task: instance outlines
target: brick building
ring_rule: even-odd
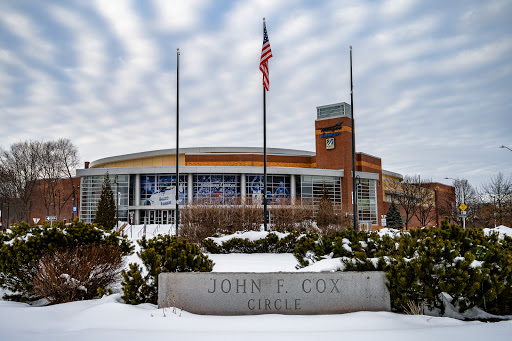
[[[347,102],[317,107],[315,126],[316,152],[288,149],[267,148],[267,195],[270,205],[280,205],[284,203],[316,205],[324,193],[328,194],[338,214],[351,215],[353,211],[351,109]],[[86,164],[86,168],[76,171],[81,180],[80,188],[81,196],[80,218],[91,222],[94,218],[104,176],[108,171],[119,209],[120,219],[137,223],[173,223],[176,189],[176,149],[167,149],[109,157]],[[254,203],[260,203],[263,196],[263,149],[247,147],[200,147],[179,149],[179,206],[198,201],[221,205],[230,205],[250,199]],[[383,170],[380,158],[363,153],[356,153],[356,168],[355,175],[357,184],[358,220],[363,224],[377,228],[381,225],[381,216],[386,214],[389,205],[382,179],[401,179],[402,175]],[[445,193],[455,199],[453,188],[442,184],[431,184],[431,188],[440,195]]]

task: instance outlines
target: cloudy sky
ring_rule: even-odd
[[[25,140],[69,138],[79,149],[82,161],[92,161],[108,156],[175,147],[176,77],[176,48],[180,47],[180,147],[213,146],[262,146],[262,75],[258,68],[262,42],[262,18],[266,17],[273,57],[270,61],[270,91],[267,96],[267,143],[269,147],[314,150],[314,124],[317,106],[345,101],[350,103],[349,45],[353,46],[354,103],[357,151],[381,157],[384,169],[449,183],[444,177],[465,178],[477,187],[499,171],[512,176],[512,152],[499,146],[512,146],[512,1],[344,1],[274,0],[224,1],[220,0],[90,1],[17,1],[0,1],[0,146],[5,149],[13,143]]]

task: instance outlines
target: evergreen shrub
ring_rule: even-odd
[[[99,201],[98,202],[97,209],[94,222],[98,225],[110,230],[116,226],[117,222],[117,209],[114,197],[108,172],[107,172],[103,182]]]
[[[201,245],[208,252],[214,254],[243,253],[292,253],[294,250],[298,240],[302,236],[297,232],[292,232],[280,239],[277,234],[271,232],[264,238],[252,241],[242,238],[233,238],[219,245],[209,238],[204,239]]]
[[[124,296],[122,297],[126,303],[132,304],[149,303],[157,304],[158,296],[158,275],[163,272],[211,272],[214,264],[207,256],[202,253],[200,249],[196,244],[190,243],[185,239],[179,239],[175,236],[164,235],[160,235],[149,240],[144,237],[138,242],[141,248],[140,252],[137,253],[144,266],[144,269],[135,263],[129,264],[129,271],[122,271],[123,280],[122,284]]]
[[[44,256],[51,255],[58,251],[68,250],[93,245],[105,245],[114,247],[119,250],[120,256],[125,256],[133,252],[133,248],[129,240],[124,236],[116,232],[107,231],[100,227],[75,220],[67,226],[62,222],[54,222],[52,228],[46,221],[41,227],[31,226],[24,222],[0,233],[0,286],[12,293],[4,295],[4,299],[26,302],[38,300],[42,296],[34,292],[33,283],[40,261]]]
[[[297,245],[294,254],[301,266],[306,266],[326,256],[341,257],[347,271],[361,271],[382,270],[386,272],[393,310],[402,311],[410,302],[444,312],[442,293],[447,293],[451,298],[451,303],[462,312],[473,307],[478,307],[490,313],[498,315],[512,315],[512,238],[506,236],[500,239],[496,234],[485,236],[482,229],[463,229],[456,225],[450,225],[444,220],[439,228],[425,228],[402,233],[394,238],[387,236],[379,237],[377,233],[369,234],[365,232],[344,231],[331,236],[322,236],[310,235],[301,239]]]

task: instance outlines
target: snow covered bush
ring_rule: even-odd
[[[41,258],[36,268],[33,283],[33,294],[46,298],[51,304],[55,304],[93,298],[97,296],[99,290],[103,292],[107,291],[109,286],[115,283],[119,278],[123,263],[119,248],[106,245],[92,245],[88,246],[82,246],[64,250],[58,250]]]
[[[393,310],[402,311],[410,302],[443,313],[444,305],[443,293],[448,294],[452,304],[462,312],[473,307],[478,307],[490,313],[498,315],[512,315],[512,238],[493,234],[486,236],[481,229],[463,229],[456,225],[449,225],[445,220],[439,228],[429,228],[413,230],[392,236],[384,234],[349,231],[321,237],[311,235],[300,240],[294,253],[301,266],[306,266],[323,258],[341,257],[344,271],[358,271],[381,270],[386,271]]]
[[[59,222],[54,223],[52,228],[46,222],[42,227],[32,226],[22,223],[0,234],[0,286],[11,293],[4,295],[4,299],[20,301],[33,301],[42,297],[34,292],[33,283],[40,261],[45,255],[50,255],[59,250],[72,249],[83,246],[94,245],[108,245],[117,248],[122,256],[130,254],[133,249],[129,240],[117,232],[108,231],[93,224],[86,224],[76,220],[69,225]]]
[[[229,236],[229,237],[233,237],[219,243],[218,241],[214,241],[214,239],[220,239],[228,237],[215,238],[209,237],[202,241],[202,247],[208,252],[214,254],[243,253],[292,253],[298,240],[302,236],[297,232],[284,233],[274,232],[250,232],[261,237],[252,239],[244,238],[244,233],[239,233]]]
[[[128,271],[122,271],[123,280],[122,284],[124,296],[122,297],[126,303],[132,304],[149,303],[157,304],[158,294],[158,275],[163,272],[210,272],[213,268],[213,262],[201,252],[200,248],[195,243],[190,243],[185,239],[179,239],[175,236],[164,235],[160,235],[152,239],[146,239],[145,237],[138,242],[142,250],[137,253],[144,266],[144,269],[135,263],[130,264]]]
[[[372,235],[364,231],[358,232],[351,229],[347,229],[333,234],[320,236],[313,233],[309,233],[299,240],[293,254],[301,267],[307,266],[327,256],[331,258],[341,257],[358,258],[377,257],[386,255],[385,251],[394,247],[394,241],[389,237],[381,239],[376,235]]]

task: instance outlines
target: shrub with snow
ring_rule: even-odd
[[[97,296],[99,291],[104,292],[108,290],[110,286],[118,281],[123,264],[122,258],[119,249],[113,246],[101,245],[91,245],[62,250],[58,250],[53,253],[43,256],[36,267],[33,284],[33,288],[34,294],[46,298],[51,304],[55,304],[87,299],[91,299]]]
[[[138,242],[142,250],[138,254],[144,265],[144,269],[134,263],[130,264],[128,271],[122,271],[123,280],[122,284],[124,296],[122,297],[126,303],[132,304],[149,303],[157,304],[158,294],[158,275],[162,272],[210,272],[213,268],[213,262],[201,252],[200,248],[195,243],[190,243],[185,239],[179,239],[175,236],[164,235],[160,235],[152,239],[143,238]]]
[[[393,309],[401,312],[411,302],[443,313],[445,308],[444,297],[450,297],[452,305],[458,307],[460,313],[473,307],[478,307],[490,313],[498,315],[512,315],[512,238],[503,234],[485,233],[482,229],[463,229],[456,225],[449,225],[445,220],[439,228],[425,228],[399,234],[376,233],[370,234],[351,231],[320,237],[312,235],[299,241],[294,254],[301,266],[306,266],[328,255],[331,259],[338,257],[345,264],[339,268],[346,271],[386,270]]]

